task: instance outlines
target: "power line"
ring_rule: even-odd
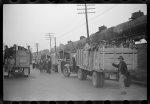
[[[96,18],[103,15],[103,14],[107,13],[109,11],[118,5],[116,4],[113,6],[107,9],[108,9],[101,13],[99,14],[98,15],[92,18],[88,19],[91,20],[91,21],[88,21],[91,22],[91,21],[96,20],[94,18]],[[82,28],[78,26],[83,26],[85,23],[82,23],[82,24],[78,25],[76,27],[67,32],[68,32],[60,36],[58,38],[60,38],[61,37],[64,38],[64,36],[67,36],[69,32],[69,33],[77,29],[77,28]],[[91,19],[92,19],[92,20]],[[62,36],[63,36],[63,37]]]
[[[65,36],[64,35],[69,33],[73,31],[77,28],[79,28],[79,26],[83,26],[85,23],[86,22],[83,23],[79,25],[78,25],[69,31],[65,33],[60,36],[59,37]],[[87,4],[87,6],[95,6],[95,4],[89,4],[91,5]],[[82,8],[83,9],[76,9],[79,10],[86,10]],[[84,5],[76,5],[79,6],[86,6]],[[89,9],[96,9],[94,8],[86,8]],[[81,21],[82,23],[83,20],[78,21],[80,22]],[[96,13],[94,12],[89,12],[92,13]],[[84,12],[80,14],[86,13]]]
[[[117,6],[117,4],[115,4],[115,5],[102,12],[102,13],[90,19],[91,21],[90,22],[93,20],[95,20],[94,18],[96,18],[103,15],[104,14],[108,12]],[[92,19],[92,20],[91,20],[91,19]]]

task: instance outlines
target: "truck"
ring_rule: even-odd
[[[117,57],[118,58],[119,56],[123,56],[125,60],[126,64],[127,62],[128,71],[133,70],[136,70],[138,66],[137,65],[137,51],[135,48],[127,47],[122,46],[124,45],[116,46],[116,45],[109,47],[107,45],[103,44],[99,45],[96,47],[92,49],[90,48],[85,48],[85,47],[89,45],[87,43],[84,48],[80,49],[76,49],[75,64],[73,68],[73,64],[67,63],[66,62],[63,68],[63,73],[65,77],[69,77],[71,73],[77,73],[78,79],[80,80],[84,80],[88,77],[86,76],[91,76],[92,78],[92,83],[94,87],[101,87],[101,89],[104,85],[105,79],[118,80],[119,78],[118,71],[114,66],[113,68],[112,63],[118,63]],[[131,79],[129,71],[128,74],[127,79],[124,86],[129,87],[131,83]],[[70,61],[72,58],[70,53],[70,55]]]
[[[72,74],[76,74],[77,73],[76,64],[75,59],[76,61],[75,57],[76,59],[76,53],[72,52],[67,52],[63,50],[62,49],[59,53],[58,58],[59,63],[60,61],[60,67],[61,71],[65,77],[69,77],[71,73]]]
[[[14,49],[14,53],[12,58],[12,56],[9,58],[7,60],[4,65],[4,78],[10,78],[12,74],[13,75],[16,75],[17,73],[21,73],[25,76],[23,77],[28,77],[30,74],[30,68],[31,58],[31,54],[30,50],[20,46],[15,46]]]

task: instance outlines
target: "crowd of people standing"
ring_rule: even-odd
[[[58,69],[57,65],[53,65],[52,62],[51,58],[47,58],[49,59],[40,60],[39,63],[35,64],[34,62],[33,65],[33,70],[35,67],[40,70],[41,74],[43,72],[46,72],[50,74],[52,70],[56,72],[58,72],[58,70],[56,69]]]

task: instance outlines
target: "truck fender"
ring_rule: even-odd
[[[70,69],[69,64],[65,64],[64,66],[68,68],[68,72],[70,73]]]

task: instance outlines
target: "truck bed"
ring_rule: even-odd
[[[30,52],[29,51],[21,50],[17,50],[16,53],[16,60],[15,67],[30,67]]]
[[[99,48],[98,50],[90,51],[86,51],[83,49],[78,49],[77,52],[76,58],[77,66],[78,66],[83,69],[90,71],[94,70],[99,71],[101,68],[102,70],[107,72],[116,70],[116,68],[112,66],[112,63],[117,63],[118,61],[117,57],[118,58],[121,54],[124,58],[124,60],[127,64],[128,70],[136,70],[137,68],[137,51],[136,49],[126,48],[121,47],[119,48],[113,47],[115,48],[106,48],[102,47],[104,48]]]

